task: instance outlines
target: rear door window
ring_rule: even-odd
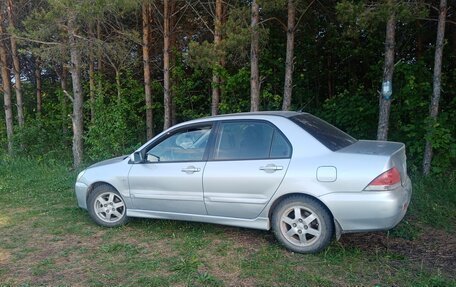
[[[288,142],[280,132],[275,127],[270,124],[265,122],[247,121],[241,121],[237,122],[224,122],[220,123],[218,137],[215,146],[213,160],[236,160],[257,159],[280,158],[287,158],[291,156],[291,148]]]

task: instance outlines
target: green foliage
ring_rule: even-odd
[[[376,126],[371,124],[376,122],[377,116],[377,102],[374,96],[366,94],[364,87],[360,87],[355,92],[350,92],[346,90],[332,98],[326,100],[323,105],[321,111],[317,114],[329,122],[335,125],[350,134],[356,138],[374,139],[376,135]]]
[[[371,29],[385,23],[391,13],[394,13],[399,21],[406,22],[414,21],[417,18],[422,18],[426,16],[427,12],[425,4],[418,1],[395,1],[393,6],[388,3],[388,1],[380,1],[367,3],[364,1],[354,0],[344,0],[337,3],[336,6],[337,16],[340,21],[348,25],[348,32],[352,34],[356,30]]]
[[[444,108],[440,113],[437,121],[433,122],[428,118],[429,98],[432,92],[430,81],[432,77],[430,71],[423,62],[409,63],[401,62],[396,65],[393,83],[393,96],[391,109],[389,139],[405,143],[408,157],[408,168],[414,174],[419,173],[421,169],[426,138],[431,141],[434,151],[432,166],[432,173],[448,173],[456,163],[456,145],[454,124],[452,120],[456,116],[455,109],[455,100],[450,102],[443,100],[441,104]],[[346,90],[332,98],[326,99],[321,108],[316,109],[314,113],[357,138],[364,139],[375,139],[378,115],[378,92],[374,89],[367,89],[362,86],[351,91]],[[427,132],[429,126],[430,133]]]
[[[216,49],[214,44],[207,41],[200,43],[193,41],[189,43],[189,51],[188,56],[189,64],[193,67],[197,69],[213,69],[221,59],[225,57],[224,52],[220,49]]]
[[[67,148],[70,144],[71,140],[70,134],[71,130],[63,131],[62,122],[58,119],[51,120],[47,119],[39,118],[33,121],[27,121],[23,128],[16,127],[15,134],[15,153],[24,156],[30,156],[38,160],[42,160],[46,158],[51,158],[55,159],[57,158],[69,160],[72,152]]]
[[[222,74],[223,81],[222,94],[221,102],[219,107],[221,113],[244,112],[250,110],[250,96],[249,92],[250,82],[250,71],[245,67],[240,69],[234,74],[230,74],[226,72]]]
[[[45,87],[48,92],[43,92],[42,115],[30,116],[26,115],[25,125],[23,127],[15,126],[14,132],[14,150],[15,154],[24,157],[31,157],[40,161],[45,160],[58,159],[64,161],[71,159],[71,149],[67,149],[71,144],[71,138],[72,134],[71,127],[71,119],[69,114],[70,106],[69,101],[60,89],[56,90]],[[24,91],[26,95],[29,93],[30,86],[24,84]]]
[[[221,49],[225,51],[227,56],[226,62],[230,65],[234,65],[238,66],[244,64],[248,58],[250,51],[250,29],[249,31],[250,23],[250,11],[248,7],[241,6],[231,10],[223,29],[225,35]]]
[[[413,173],[420,173],[426,138],[432,142],[434,153],[432,168],[433,174],[445,174],[456,167],[456,130],[452,120],[456,117],[456,101],[454,95],[456,88],[455,41],[446,41],[443,56],[442,92],[439,117],[435,122],[428,119],[430,97],[432,93],[432,73],[436,29],[435,25],[418,19],[423,18],[436,18],[438,13],[421,1],[395,1],[392,7],[387,0],[376,1],[344,0],[321,4],[310,1],[295,1],[297,25],[295,39],[292,109],[308,111],[320,116],[358,138],[374,139],[376,134],[379,90],[381,85],[386,20],[393,11],[397,15],[395,68],[389,130],[389,139],[406,143],[409,168]],[[85,151],[91,161],[128,152],[144,140],[144,104],[142,82],[140,11],[141,1],[115,0],[54,0],[25,2],[21,0],[16,6],[17,14],[16,28],[7,31],[18,36],[26,113],[26,126],[20,129],[15,125],[15,149],[17,154],[40,158],[71,158],[71,105],[67,97],[57,89],[59,78],[54,71],[69,64],[67,21],[70,14],[76,15],[78,48],[81,53],[82,69],[81,79],[85,87],[84,125],[85,129]],[[212,76],[214,72],[222,76],[220,113],[242,112],[250,110],[250,64],[251,10],[250,1],[232,1],[225,6],[221,45],[216,49],[213,43],[213,3],[190,1],[196,11],[185,5],[183,1],[177,1],[175,31],[176,45],[173,49],[176,60],[172,67],[172,90],[177,122],[209,115],[211,103]],[[259,0],[261,17],[260,32],[260,46],[261,110],[280,110],[284,81],[286,42],[287,0]],[[162,42],[156,34],[150,52],[151,60],[154,130],[159,133],[163,125]],[[88,41],[93,45],[96,60],[95,69],[103,73],[102,90],[97,92],[95,122],[90,122],[88,96]],[[35,107],[34,64],[37,57],[41,61],[43,88],[43,111],[41,117],[37,118]],[[0,121],[0,139],[1,153],[6,153],[6,134],[3,112]],[[152,29],[159,29],[161,5],[152,5],[153,12],[158,18],[151,22]],[[116,70],[121,71],[120,100],[118,100],[115,83]],[[96,23],[100,23],[100,38],[89,35],[90,27],[96,35]],[[24,40],[24,38],[54,43],[50,46]],[[68,76],[68,91],[71,95],[71,82]],[[100,64],[98,52],[102,53]]]
[[[97,160],[109,158],[115,155],[119,156],[125,154],[130,153],[144,141],[144,125],[142,119],[137,111],[143,111],[144,107],[141,105],[143,101],[143,94],[142,85],[132,78],[131,74],[127,73],[122,79],[121,88],[121,97],[117,98],[117,93],[113,84],[102,80],[104,89],[103,91],[98,91],[94,106],[95,112],[95,119],[89,126],[85,139],[87,144],[87,152],[91,160],[95,161]]]
[[[393,84],[395,88],[394,98],[391,111],[390,131],[390,139],[405,142],[407,146],[408,160],[409,167],[414,174],[421,171],[422,162],[426,138],[430,140],[434,149],[434,155],[432,163],[432,173],[445,173],[455,166],[456,160],[455,148],[456,150],[455,131],[453,121],[455,114],[456,101],[449,101],[442,99],[441,106],[444,107],[440,113],[437,121],[432,121],[429,117],[429,98],[432,93],[432,89],[430,81],[432,77],[431,72],[423,62],[411,63],[401,63],[396,66]]]
[[[440,173],[448,173],[456,163],[456,141],[454,129],[454,112],[451,117],[449,113],[441,113],[437,120],[426,118],[424,126],[429,128],[424,138],[430,141],[433,149],[434,156],[432,162],[432,172],[439,174]]]
[[[122,101],[119,103],[116,102],[106,103],[97,100],[95,106],[97,111],[95,120],[93,124],[89,126],[86,138],[86,142],[88,146],[88,154],[90,159],[94,161],[111,157],[114,155],[122,155],[132,148],[129,144],[129,138],[132,134],[126,121],[126,115],[129,107]]]
[[[4,156],[7,152],[7,143],[6,130],[6,126],[4,117],[3,117],[1,118],[0,119],[0,156]]]
[[[198,68],[192,69],[186,66],[184,62],[178,59],[175,66],[172,71],[172,77],[174,80],[172,90],[173,98],[176,108],[177,118],[179,122],[192,119],[208,116],[210,114],[211,96],[210,98],[211,92],[209,88],[211,76],[211,71],[205,70]]]

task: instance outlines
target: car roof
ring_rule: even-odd
[[[246,112],[236,113],[224,114],[215,116],[207,117],[210,118],[214,118],[212,119],[219,118],[229,117],[238,116],[277,116],[289,118],[300,114],[304,114],[306,113],[291,111],[260,111],[256,112]]]
[[[248,112],[234,113],[211,116],[195,119],[183,122],[175,125],[171,128],[177,128],[185,125],[199,123],[222,120],[227,119],[254,119],[260,117],[268,117],[270,116],[286,118],[290,118],[294,116],[304,114],[308,114],[303,112],[285,111],[261,111],[257,112]]]

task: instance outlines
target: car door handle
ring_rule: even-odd
[[[198,168],[197,168],[193,166],[188,166],[188,167],[181,169],[181,171],[187,173],[187,174],[191,174],[195,172],[198,172],[202,169]]]
[[[274,164],[268,164],[268,165],[260,167],[259,169],[265,171],[265,172],[270,173],[274,172],[278,170],[283,170],[283,166],[278,166]]]

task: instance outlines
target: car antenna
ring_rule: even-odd
[[[310,100],[299,109],[298,108],[297,112],[303,112],[304,108],[309,104],[311,103],[315,96],[313,96]]]

